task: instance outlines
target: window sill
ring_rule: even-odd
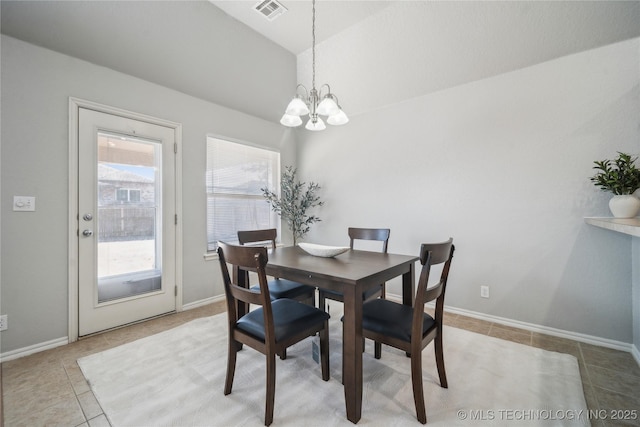
[[[208,252],[204,254],[204,260],[207,261],[214,261],[219,259],[217,252]]]

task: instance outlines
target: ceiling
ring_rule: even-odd
[[[640,1],[556,1],[534,0],[523,1],[349,0],[318,0],[316,7],[317,84],[328,83],[350,117],[412,98],[528,67],[565,56],[640,36]],[[259,0],[139,1],[82,0],[0,0],[1,31],[5,35],[132,76],[232,109],[277,123],[295,90],[296,82],[309,86],[311,77],[311,0],[278,0],[289,10],[271,22],[253,10]]]
[[[208,0],[229,15],[296,55],[312,47],[312,2],[307,0],[279,0],[280,3],[287,11],[271,21],[255,10],[255,6],[263,2],[255,0],[231,1],[227,0]],[[393,1],[344,1],[316,0],[316,44],[328,38],[337,34],[389,6]]]

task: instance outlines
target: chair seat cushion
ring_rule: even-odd
[[[324,322],[331,317],[325,312],[309,305],[294,300],[286,299],[280,299],[272,302],[272,311],[273,313],[276,342],[284,340],[296,335],[304,330],[317,324],[321,330]],[[245,315],[237,321],[237,327],[242,330],[254,336],[263,340],[265,339],[265,328],[263,308],[261,307],[252,311]]]
[[[342,301],[343,299],[343,294],[340,292],[326,289],[322,289],[321,292],[323,292],[326,299],[327,298]],[[382,286],[376,286],[364,292],[363,296],[363,300],[368,300],[377,294],[381,292]]]
[[[276,279],[268,282],[270,298],[273,301],[284,298],[295,299],[300,296],[305,295],[312,296],[315,292],[315,288],[311,286],[306,285],[296,282],[284,279]],[[253,290],[259,290],[259,285],[255,285],[250,288]]]
[[[411,342],[411,331],[413,316],[413,307],[382,299],[376,299],[363,304],[363,329],[369,330],[378,333],[396,338],[407,342]],[[424,312],[423,321],[423,335],[427,333],[431,328],[435,326],[435,320],[428,314]]]

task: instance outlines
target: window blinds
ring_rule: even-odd
[[[279,228],[280,221],[262,195],[261,188],[279,189],[280,163],[280,156],[278,152],[262,149],[213,137],[207,137],[206,191],[207,195],[207,238],[209,251],[216,250],[218,240],[237,244],[237,231],[270,228]]]

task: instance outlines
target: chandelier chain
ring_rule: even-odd
[[[308,114],[309,118],[305,129],[315,131],[319,131],[326,128],[324,121],[319,116],[326,116],[327,123],[333,125],[342,125],[348,122],[349,119],[339,105],[337,96],[331,93],[331,89],[329,85],[325,84],[320,87],[320,92],[316,88],[316,36],[315,32],[316,10],[316,0],[312,0],[312,84],[309,91],[303,84],[296,85],[296,94],[287,107],[280,123],[289,127],[296,127],[302,124],[301,116]],[[299,90],[304,90],[304,95],[298,91]],[[322,95],[325,88],[326,92]]]
[[[315,34],[315,13],[316,15],[315,6],[315,0],[312,0],[312,88],[315,89]]]

